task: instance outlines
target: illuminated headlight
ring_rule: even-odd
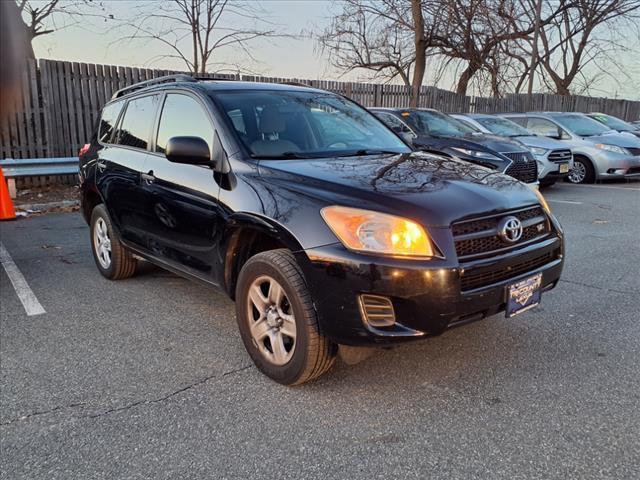
[[[452,150],[456,151],[465,155],[478,158],[491,159],[499,159],[499,157],[488,152],[479,151],[475,150],[467,149],[459,147],[451,147]]]
[[[626,149],[625,148],[614,145],[606,144],[596,144],[595,147],[599,149],[607,151],[624,155],[630,155],[630,152]]]
[[[352,250],[358,251],[391,255],[418,257],[431,257],[435,255],[432,243],[425,229],[414,221],[404,218],[373,211],[339,206],[330,206],[322,209],[320,213],[327,224],[346,247]]]

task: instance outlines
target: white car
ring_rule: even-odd
[[[519,141],[529,148],[535,158],[538,165],[538,176],[541,187],[547,187],[552,185],[557,181],[566,177],[573,168],[573,155],[571,150],[562,142],[543,136],[539,136],[516,123],[499,116],[487,114],[453,114],[452,116],[481,132],[508,137]]]

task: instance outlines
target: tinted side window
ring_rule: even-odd
[[[158,129],[156,145],[156,151],[164,153],[169,139],[176,136],[190,136],[199,137],[206,141],[210,149],[214,135],[214,130],[210,120],[200,103],[187,95],[177,94],[168,94],[165,100]]]
[[[400,133],[412,133],[411,129],[395,116],[391,114],[376,112],[376,116],[381,120],[389,127],[393,130]]]
[[[98,129],[98,141],[104,143],[109,143],[112,137],[112,134],[115,127],[115,123],[124,103],[122,101],[110,104],[104,107],[101,117]]]
[[[129,101],[119,128],[117,135],[117,144],[134,147],[142,149],[146,149],[147,147],[158,102],[158,95],[150,95]]]

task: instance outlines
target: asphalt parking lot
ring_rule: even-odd
[[[134,279],[112,283],[99,276],[91,256],[87,228],[79,214],[51,214],[0,224],[4,266],[11,259],[45,313],[28,315],[4,269],[0,270],[1,449],[0,474],[2,479],[135,478],[346,478],[613,479],[640,479],[640,182],[589,186],[558,185],[544,192],[567,233],[567,263],[560,287],[544,295],[542,306],[513,319],[496,316],[446,333],[440,337],[384,351],[353,367],[340,363],[319,381],[296,388],[281,387],[258,373],[245,352],[236,327],[232,302],[219,294],[149,265],[142,265]]]

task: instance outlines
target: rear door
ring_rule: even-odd
[[[155,118],[161,95],[153,94],[134,98],[127,102],[109,143],[100,150],[96,174],[96,183],[103,198],[113,224],[124,241],[136,247],[144,247],[147,225],[146,204],[144,194],[141,188],[141,175],[148,152]]]
[[[152,216],[152,223],[149,229],[148,247],[152,254],[169,264],[212,283],[220,284],[221,261],[217,247],[222,231],[222,215],[218,201],[219,186],[214,177],[214,171],[208,166],[172,163],[165,157],[165,149],[169,139],[178,136],[189,136],[200,137],[208,143],[210,151],[213,145],[215,131],[211,113],[199,98],[187,92],[173,92],[165,95],[157,126],[153,150],[145,164],[142,183]]]

